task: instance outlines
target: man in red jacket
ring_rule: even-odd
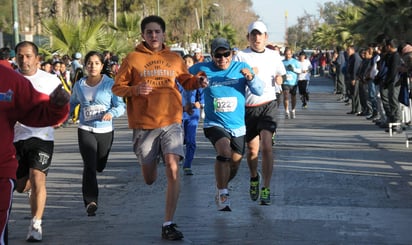
[[[13,191],[15,186],[16,174],[18,163],[15,154],[15,149],[13,144],[14,130],[14,126],[17,121],[35,127],[41,127],[59,124],[65,120],[69,111],[69,103],[70,95],[60,85],[49,95],[41,93],[34,89],[30,82],[25,78],[13,70],[0,65],[0,127],[2,131],[0,139],[0,245],[7,244],[7,223],[11,208]]]

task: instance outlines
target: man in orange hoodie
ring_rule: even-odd
[[[165,162],[167,181],[165,218],[162,228],[162,238],[169,240],[179,240],[183,238],[183,234],[176,229],[177,225],[172,221],[176,209],[179,193],[179,161],[184,157],[183,146],[183,133],[181,125],[182,119],[182,99],[176,83],[179,82],[187,91],[207,86],[207,80],[205,76],[199,74],[194,76],[189,73],[183,60],[179,55],[173,52],[164,44],[166,27],[163,19],[158,16],[148,16],[141,21],[141,31],[143,40],[123,61],[116,77],[112,90],[114,94],[127,98],[127,110],[129,127],[133,130],[133,145],[134,151],[141,165],[142,173],[146,184],[151,185],[157,178],[157,164],[161,155]]]

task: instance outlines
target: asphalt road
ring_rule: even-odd
[[[175,219],[185,237],[182,241],[170,242],[161,239],[161,225],[163,221],[165,180],[164,167],[160,163],[158,180],[150,187],[144,184],[137,161],[131,149],[131,134],[125,117],[116,120],[115,138],[107,169],[97,177],[100,187],[99,206],[96,217],[88,217],[82,202],[81,189],[82,161],[78,150],[76,125],[56,130],[55,153],[47,181],[48,193],[47,206],[43,220],[43,244],[58,245],[84,244],[93,245],[117,244],[122,245],[147,244],[240,244],[330,245],[346,244],[374,245],[385,244],[412,245],[412,176],[411,149],[405,148],[405,134],[391,136],[364,118],[345,114],[351,109],[337,100],[337,96],[332,94],[333,84],[329,79],[317,78],[311,81],[309,106],[306,110],[298,107],[296,119],[284,119],[283,108],[279,108],[277,144],[272,148],[276,158],[272,182],[271,206],[261,206],[250,200],[248,192],[249,174],[245,158],[237,176],[229,185],[233,212],[217,212],[214,201],[215,187],[213,166],[215,155],[213,147],[203,136],[202,129],[198,130],[198,147],[193,165],[194,176],[181,176],[181,192]],[[15,193],[9,227],[9,245],[26,244],[25,238],[30,220],[30,214],[27,195]]]

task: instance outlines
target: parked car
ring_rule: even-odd
[[[171,50],[172,51],[177,53],[181,55],[181,57],[182,57],[187,54],[189,54],[189,53],[185,48],[179,47],[172,47]]]

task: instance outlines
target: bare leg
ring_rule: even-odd
[[[43,216],[46,203],[47,194],[46,187],[46,175],[42,171],[35,169],[30,169],[30,175],[31,191],[30,202],[32,217],[36,217],[36,219],[42,219],[42,215]]]
[[[164,157],[166,165],[167,189],[166,198],[165,217],[165,221],[172,221],[174,216],[175,211],[177,206],[177,202],[179,197],[179,184],[180,186],[179,179],[179,164],[180,156],[173,154],[165,154]]]

